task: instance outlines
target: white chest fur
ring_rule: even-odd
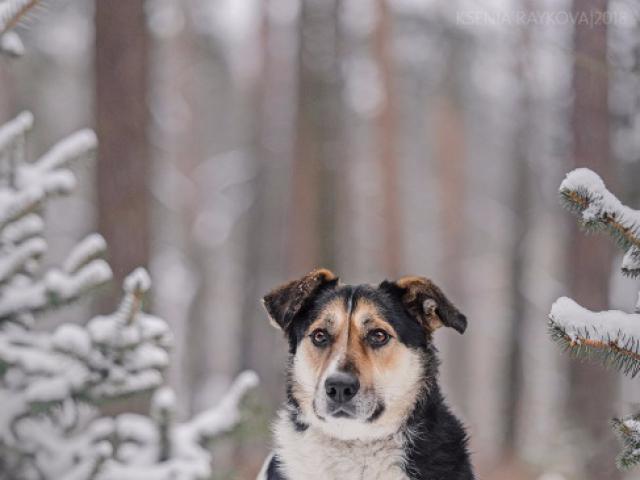
[[[277,421],[275,429],[276,453],[281,462],[281,467],[288,480],[366,480],[409,480],[403,469],[404,457],[404,436],[400,434],[372,442],[344,441],[334,439],[312,427],[303,432],[297,432],[284,415]]]

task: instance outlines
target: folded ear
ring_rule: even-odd
[[[276,288],[263,297],[263,303],[274,325],[286,332],[291,325],[294,318],[308,301],[323,289],[328,287],[332,287],[336,285],[339,279],[334,273],[326,269],[317,269],[299,279],[288,282]]]
[[[430,280],[424,277],[411,276],[401,278],[395,282],[383,281],[379,288],[390,290],[399,296],[407,311],[431,332],[443,325],[452,328],[461,333],[465,332],[467,325],[467,319],[448,299],[439,288]]]

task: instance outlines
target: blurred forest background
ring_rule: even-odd
[[[619,276],[615,248],[606,238],[583,236],[558,201],[557,188],[568,170],[585,165],[597,171],[626,204],[640,206],[640,4],[632,0],[99,0],[51,0],[19,28],[28,53],[19,61],[0,61],[0,122],[27,108],[36,116],[35,155],[77,127],[94,126],[101,142],[96,164],[79,166],[81,194],[57,202],[49,213],[52,258],[61,258],[78,237],[97,228],[110,245],[109,260],[119,281],[136,265],[149,266],[155,286],[149,309],[168,320],[177,335],[169,381],[178,390],[180,411],[186,416],[214,403],[240,369],[255,368],[263,383],[247,407],[247,423],[237,432],[215,445],[218,478],[253,479],[270,447],[269,421],[284,396],[285,342],[269,324],[258,299],[274,285],[320,266],[334,269],[345,282],[375,282],[409,273],[431,276],[469,317],[470,327],[464,336],[442,330],[436,337],[443,357],[442,382],[453,406],[469,425],[479,478],[490,480],[590,480],[640,478],[639,473],[623,475],[614,469],[617,446],[607,422],[615,413],[630,411],[640,397],[638,383],[564,357],[548,337],[546,320],[551,302],[564,293],[591,309],[630,308],[638,285]],[[113,306],[116,287],[94,303],[82,303],[65,312],[65,321]]]

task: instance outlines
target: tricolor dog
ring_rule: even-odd
[[[467,445],[467,435],[459,420],[448,409],[439,388],[437,351],[432,341],[434,331],[442,326],[450,327],[461,333],[466,329],[467,320],[431,281],[422,277],[404,277],[394,282],[384,281],[378,285],[344,285],[331,271],[319,269],[275,289],[264,297],[264,304],[273,323],[283,331],[289,342],[289,357],[287,373],[287,400],[275,424],[275,447],[258,478],[262,480],[350,480],[354,479],[415,480],[474,480]]]

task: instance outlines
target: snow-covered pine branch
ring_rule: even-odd
[[[3,34],[12,28],[15,27],[22,17],[32,8],[38,3],[38,0],[5,0],[0,3],[0,34]]]
[[[32,9],[39,3],[39,0],[0,0],[0,53],[15,57],[23,55],[24,49],[22,43],[18,35],[10,30],[16,26],[28,13]]]
[[[165,388],[157,391],[152,400],[152,417],[131,414],[121,415],[116,419],[115,435],[119,442],[113,458],[106,460],[98,475],[96,480],[171,480],[177,478],[184,480],[207,480],[212,476],[211,455],[206,445],[216,437],[232,429],[240,419],[239,403],[248,391],[254,388],[258,382],[257,376],[252,371],[245,371],[239,375],[218,405],[197,415],[192,419],[183,423],[174,423],[175,396],[171,390]]]
[[[111,268],[101,257],[108,246],[99,234],[91,234],[76,245],[59,267],[43,271],[41,263],[47,249],[43,205],[57,195],[69,193],[75,185],[75,177],[67,165],[76,160],[87,160],[94,156],[97,143],[94,132],[84,130],[67,137],[34,162],[27,162],[26,141],[33,124],[32,114],[24,112],[0,128],[0,480],[27,480],[164,479],[177,478],[205,480],[211,477],[211,458],[206,446],[209,440],[233,427],[239,419],[238,405],[245,393],[258,382],[254,373],[241,374],[218,406],[182,423],[175,423],[173,393],[163,387],[163,372],[168,365],[171,336],[166,322],[142,311],[144,297],[152,284],[145,269],[137,269],[124,280],[124,299],[114,313],[94,317],[84,325],[66,323],[51,332],[33,329],[35,321],[51,307],[61,307],[111,279]],[[102,418],[98,407],[105,402],[142,392],[154,392],[151,416],[123,414],[115,418]]]
[[[552,337],[575,355],[596,360],[620,370],[634,377],[640,372],[640,314],[630,314],[616,310],[593,312],[581,306],[571,299],[566,297],[562,297],[553,304],[549,317]]]
[[[611,424],[623,445],[623,449],[617,458],[617,463],[620,468],[627,469],[632,467],[640,463],[640,414],[636,414],[619,419],[614,419]]]
[[[79,244],[60,269],[53,269],[41,275],[33,275],[39,265],[39,258],[46,252],[46,243],[42,237],[44,222],[39,214],[42,204],[52,195],[67,194],[75,185],[75,177],[67,167],[69,163],[78,160],[87,161],[94,156],[97,143],[94,132],[84,130],[71,135],[57,144],[38,160],[29,164],[26,158],[26,136],[33,126],[33,116],[28,112],[24,112],[0,128],[0,177],[3,181],[0,187],[0,322],[40,311],[53,306],[59,306],[74,300],[87,291],[111,279],[111,270],[105,261],[99,258],[106,248],[104,241],[100,236],[92,235]]]
[[[584,308],[570,298],[561,297],[553,304],[549,317],[549,326],[551,337],[575,356],[599,362],[606,366],[615,368],[632,377],[640,373],[640,295],[636,303],[636,313],[628,313],[616,310],[596,312]],[[578,214],[580,223],[588,229],[603,230],[609,233],[626,252],[620,270],[626,275],[635,277],[640,275],[640,212],[624,205],[608,190],[600,177],[589,169],[579,168],[569,173],[560,186],[560,192],[567,206]],[[618,458],[618,465],[622,468],[629,468],[640,463],[640,415],[613,420],[613,426],[623,444],[623,450]]]
[[[568,173],[560,187],[560,192],[567,206],[579,215],[580,223],[588,229],[604,230],[609,233],[623,249],[628,250],[623,266],[623,272],[628,275],[633,276],[640,274],[640,263],[637,258],[637,250],[640,246],[640,212],[624,205],[608,190],[600,177],[590,169],[580,168]]]

